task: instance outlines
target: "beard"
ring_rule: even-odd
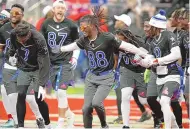
[[[18,20],[13,22],[11,21],[12,24],[17,24],[21,22],[21,20]]]

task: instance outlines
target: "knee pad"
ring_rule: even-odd
[[[33,95],[26,95],[26,101],[27,103],[31,103],[35,101],[36,104],[35,96]]]
[[[142,105],[149,104],[147,102],[147,98],[145,98],[138,96],[139,100]]]
[[[59,108],[67,108],[68,107],[68,103],[66,90],[58,89],[57,93],[58,105]]]
[[[128,87],[121,89],[122,95],[122,101],[130,101],[132,95],[133,89],[134,88]]]

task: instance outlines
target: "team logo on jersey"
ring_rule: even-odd
[[[57,25],[56,28],[59,28],[59,25]]]
[[[174,39],[176,38],[172,37],[169,39],[173,42],[176,40]]]
[[[48,26],[54,30],[58,32],[65,29],[67,29],[68,27],[63,27],[63,28],[60,28],[60,26],[59,25],[56,26],[56,28],[54,28],[53,26],[49,25]],[[59,27],[58,29],[57,26]],[[57,28],[57,29],[56,28]],[[59,28],[60,28],[60,29]]]

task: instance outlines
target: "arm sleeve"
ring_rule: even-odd
[[[39,67],[39,85],[45,87],[45,84],[48,82],[49,78],[50,62],[49,54],[48,51],[45,39],[42,36],[42,39],[38,41],[37,46],[38,44],[38,48],[37,59]]]
[[[74,43],[68,44],[70,45],[62,46],[61,49],[62,52],[67,52],[71,51],[78,50],[80,49],[75,41]]]
[[[158,58],[158,63],[161,65],[168,64],[173,62],[176,61],[181,58],[181,54],[179,46],[175,46],[177,47],[173,47],[170,52],[172,52],[170,54],[161,58]]]
[[[10,36],[10,40],[11,44],[10,42],[9,54],[10,56],[14,56],[16,52],[16,48],[15,44],[16,40],[16,36],[15,36],[14,32],[11,32]]]
[[[119,45],[119,49],[123,49],[121,50],[127,51],[131,53],[141,55],[139,56],[143,57],[147,56],[147,53],[133,45],[129,43],[122,41],[120,47]]]

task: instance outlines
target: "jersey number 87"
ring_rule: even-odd
[[[57,37],[55,32],[49,32],[48,35],[48,45],[52,48],[54,48],[58,45],[58,46],[62,46],[67,36],[67,33],[64,33],[58,32],[58,36]],[[56,43],[56,39],[59,37],[61,37],[61,39],[59,43],[57,44]]]

